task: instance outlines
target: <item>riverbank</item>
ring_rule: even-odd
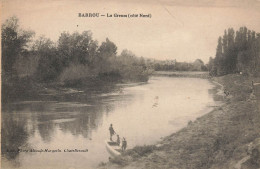
[[[174,71],[176,72],[172,71],[157,71],[153,72],[153,75],[156,76],[160,76],[175,77],[192,78],[199,78],[206,79],[210,78],[209,74],[208,72],[194,71]]]
[[[217,93],[219,89],[225,89],[229,92],[229,96],[224,96],[216,95],[217,99],[222,99],[224,103],[207,114],[198,118],[194,122],[189,122],[187,126],[179,131],[165,138],[156,145],[144,146],[139,146],[127,151],[121,156],[110,160],[110,162],[106,164],[103,163],[98,167],[103,169],[112,168],[110,169],[121,168],[131,169],[134,168],[206,168],[241,168],[247,160],[250,164],[248,153],[249,146],[258,138],[260,137],[260,115],[258,107],[260,101],[255,98],[260,98],[260,85],[255,85],[252,93],[251,81],[260,82],[260,79],[254,79],[249,77],[238,75],[228,75],[221,77],[213,78],[212,80],[218,83],[215,88]],[[217,94],[223,93],[223,91]]]
[[[2,102],[4,107],[6,103],[12,103],[20,101],[31,101],[32,99],[35,101],[60,101],[69,100],[82,101],[93,95],[100,93],[116,92],[120,92],[120,86],[117,84],[124,84],[137,82],[144,83],[148,81],[148,76],[138,79],[125,79],[119,78],[115,76],[101,76],[97,77],[93,77],[83,78],[82,79],[72,80],[64,82],[59,81],[49,82],[47,83],[39,82],[33,78],[29,77],[20,78],[16,78],[12,80],[6,81],[2,85]],[[84,93],[88,93],[86,97]]]

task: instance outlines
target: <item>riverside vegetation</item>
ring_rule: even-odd
[[[56,90],[62,87],[87,88],[93,86],[108,85],[117,82],[146,82],[152,70],[146,66],[143,58],[135,56],[131,51],[123,50],[121,54],[117,54],[117,45],[108,39],[100,44],[93,39],[91,31],[85,31],[81,33],[76,32],[72,33],[64,32],[60,35],[56,43],[47,38],[43,37],[33,40],[34,32],[21,29],[17,17],[11,17],[3,23],[2,28],[2,96],[3,102],[11,101],[21,97],[26,98],[36,98],[38,93],[44,92],[43,89],[47,87]]]
[[[105,41],[100,44],[93,37],[91,31],[76,32],[72,33],[66,32],[61,33],[56,43],[46,37],[42,36],[37,39],[34,38],[35,32],[20,28],[18,18],[12,16],[2,24],[2,36],[1,40],[2,54],[2,99],[3,103],[18,100],[36,98],[44,99],[40,93],[46,95],[51,93],[46,93],[46,89],[60,93],[67,87],[88,91],[93,91],[95,87],[100,91],[104,85],[112,87],[114,83],[131,82],[146,82],[153,71],[158,71],[162,70],[171,71],[206,71],[207,67],[200,59],[196,59],[193,63],[179,62],[175,60],[169,61],[162,61],[138,57],[133,53],[125,48],[119,55],[117,52],[117,45],[107,38]]]
[[[197,168],[201,168],[206,169],[210,168],[223,169],[231,168],[256,169],[260,167],[260,133],[260,113],[259,109],[260,101],[260,69],[260,34],[250,30],[245,27],[241,27],[235,34],[233,29],[231,28],[224,32],[224,36],[219,38],[215,58],[211,58],[208,65],[210,79],[218,84],[215,88],[215,99],[223,102],[223,104],[215,108],[207,114],[198,118],[194,122],[190,121],[186,127],[175,133],[166,137],[155,145],[136,146],[135,148],[127,151],[122,155],[110,160],[107,164],[101,163],[99,168],[124,168],[128,169],[137,168],[174,168],[178,169]],[[224,95],[227,90],[230,95]]]
[[[260,34],[243,27],[236,32],[231,28],[224,32],[224,36],[219,38],[215,59],[211,57],[207,67],[213,80],[221,84],[231,94],[227,97],[216,95],[217,99],[222,100],[224,104],[196,120],[178,132],[166,137],[157,145],[138,146],[125,152],[122,156],[112,159],[109,163],[100,165],[101,168],[216,168],[241,168],[244,163],[240,161],[247,156],[248,145],[259,138],[260,123],[259,110],[259,85],[252,89],[251,82],[260,82],[259,76],[260,60]],[[66,87],[72,87],[78,89],[86,89],[89,93],[94,87],[100,89],[107,87],[116,82],[139,81],[147,81],[149,75],[155,64],[148,64],[143,58],[137,57],[131,52],[127,50],[118,55],[116,44],[108,39],[100,44],[94,40],[90,31],[70,33],[63,32],[56,43],[47,38],[43,37],[33,41],[34,32],[22,30],[19,26],[17,18],[13,17],[5,22],[2,27],[2,102],[11,102],[17,99],[25,98],[37,100],[39,93],[44,93],[47,88],[53,90],[55,94],[59,94]],[[189,64],[177,64],[176,68],[172,68],[168,70],[181,70],[184,66],[186,70],[191,70]],[[162,67],[157,64],[158,71],[168,69],[168,64]],[[217,86],[216,91],[221,87]],[[205,66],[201,67],[206,70]],[[201,63],[198,59],[197,63]]]
[[[200,168],[207,169],[212,168],[216,169],[241,168],[242,162],[240,161],[248,157],[249,150],[249,145],[256,141],[260,136],[259,132],[260,128],[260,115],[256,100],[251,97],[252,90],[251,85],[251,80],[260,80],[260,78],[255,78],[239,75],[228,75],[220,77],[216,77],[212,79],[220,84],[215,87],[216,93],[224,94],[221,88],[226,88],[231,94],[227,97],[220,95],[216,95],[216,100],[223,101],[223,105],[216,107],[210,112],[204,116],[197,118],[194,122],[190,121],[186,127],[175,133],[164,138],[155,145],[138,146],[125,152],[122,156],[116,157],[106,164],[100,164],[99,168],[124,168],[128,169],[137,168],[177,168],[175,169]],[[255,93],[258,93],[258,99],[260,96],[260,85],[257,90],[255,87]]]

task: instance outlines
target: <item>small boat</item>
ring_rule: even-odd
[[[118,146],[118,144],[116,142],[108,140],[105,140],[106,148],[107,150],[112,156],[116,156],[120,155],[122,151],[120,146]]]

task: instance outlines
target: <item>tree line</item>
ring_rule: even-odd
[[[175,60],[157,61],[150,61],[149,64],[155,71],[208,71],[207,65],[205,65],[203,61],[201,59],[197,59],[193,62],[178,62]]]
[[[218,44],[216,50],[216,54],[215,58],[210,57],[209,63],[208,65],[209,71],[212,76],[220,76],[232,73],[240,73],[248,75],[256,76],[260,76],[260,33],[256,33],[255,31],[247,29],[246,27],[242,27],[235,32],[233,28],[229,28],[229,29],[224,31],[224,35],[218,38]]]
[[[56,43],[45,37],[41,37],[34,41],[33,39],[35,32],[21,29],[19,25],[19,20],[15,17],[11,17],[2,24],[2,36],[1,40],[2,50],[2,75],[3,83],[10,83],[13,79],[30,78],[37,82],[51,83],[56,82],[66,82],[80,79],[93,78],[113,78],[113,80],[138,81],[148,81],[149,70],[146,66],[143,58],[135,56],[131,51],[123,50],[121,54],[117,54],[117,48],[116,44],[107,38],[99,46],[98,41],[94,40],[91,31],[85,31],[81,33],[77,32],[72,33],[66,32],[61,33]]]

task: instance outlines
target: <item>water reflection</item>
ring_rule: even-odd
[[[107,116],[114,108],[110,103],[116,95],[104,94],[112,91],[103,91],[103,96],[101,97],[97,95],[93,100],[93,93],[87,97],[77,95],[76,100],[84,97],[83,102],[86,103],[74,102],[64,102],[70,98],[66,97],[58,98],[62,100],[62,102],[54,101],[24,101],[6,104],[2,108],[2,122],[1,136],[2,144],[1,142],[2,156],[12,163],[12,167],[21,167],[18,159],[20,149],[30,149],[35,148],[35,145],[30,146],[30,138],[36,137],[37,133],[40,137],[42,142],[46,144],[51,144],[57,133],[57,129],[65,133],[69,133],[76,136],[80,135],[89,140],[91,140],[92,135],[92,131],[95,131],[99,125],[102,125],[103,112],[105,112]],[[91,101],[85,102],[91,98]],[[95,93],[99,93],[96,90]]]
[[[104,140],[108,138],[108,127],[110,123],[113,123],[117,132],[122,136],[126,137],[129,143],[130,148],[136,145],[149,144],[155,143],[160,137],[165,136],[185,126],[187,122],[205,113],[205,106],[214,102],[211,93],[212,85],[206,80],[185,78],[154,77],[146,84],[137,84],[117,86],[104,90],[87,93],[79,93],[67,96],[56,96],[58,101],[26,101],[13,103],[8,105],[4,105],[2,116],[2,154],[9,162],[13,163],[17,162],[21,164],[14,166],[20,168],[45,168],[37,165],[47,163],[51,166],[56,166],[60,161],[64,168],[92,168],[100,162],[107,160],[109,155],[105,149]],[[89,149],[88,153],[51,154],[43,153],[7,153],[6,149],[20,149],[28,149],[32,148],[37,149],[47,148],[52,149]]]
[[[52,121],[48,121],[43,123],[38,123],[38,130],[41,137],[44,143],[45,142],[47,143],[50,142],[52,138],[55,133],[54,132],[54,125]]]
[[[2,119],[1,139],[1,143],[2,155],[8,159],[9,160],[15,159],[18,155],[19,155],[18,150],[19,149],[25,145],[26,145],[29,135],[29,134],[33,134],[35,130],[27,128],[27,118],[18,114],[14,115],[9,114],[5,113],[2,113]]]

